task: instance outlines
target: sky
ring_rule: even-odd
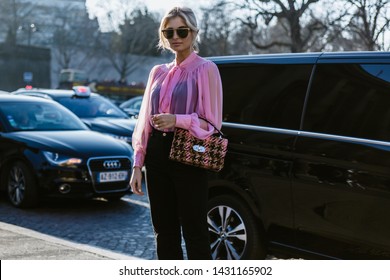
[[[199,0],[195,1],[181,0],[182,1],[174,0],[170,1],[158,0],[144,0],[143,3],[151,10],[157,11],[158,12],[162,12],[163,15],[166,12],[171,8],[175,6],[187,6],[191,8],[196,9],[197,7],[201,3],[205,4],[211,1],[205,1]]]
[[[148,7],[151,12],[157,12],[162,16],[171,8],[175,6],[186,6],[192,8],[199,19],[200,13],[199,8],[202,6],[208,6],[214,1],[206,0],[170,0],[127,0],[133,5],[137,2]],[[104,31],[105,27],[104,17],[107,12],[107,8],[102,8],[102,5],[98,3],[102,3],[106,6],[109,2],[110,8],[116,9],[114,8],[119,1],[127,1],[125,0],[86,0],[86,6],[91,18],[92,17],[97,17],[102,31]]]

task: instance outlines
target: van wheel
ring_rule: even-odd
[[[37,193],[36,182],[32,172],[25,163],[18,161],[13,163],[8,172],[7,187],[8,198],[13,205],[21,208],[34,206],[37,202]]]
[[[229,195],[222,195],[210,199],[209,203],[208,220],[212,258],[217,259],[237,260],[242,259],[263,259],[267,256],[260,233],[258,225],[253,215],[245,204],[241,200]]]

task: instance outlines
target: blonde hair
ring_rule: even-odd
[[[173,18],[178,17],[182,18],[187,26],[191,29],[192,39],[192,46],[196,53],[199,49],[197,39],[197,37],[199,30],[197,26],[197,21],[194,13],[191,8],[183,7],[175,7],[168,11],[165,15],[161,21],[159,29],[159,39],[158,48],[164,49],[172,51],[172,49],[170,48],[168,40],[163,36],[162,31],[166,26],[169,20]]]

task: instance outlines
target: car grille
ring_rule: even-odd
[[[94,189],[98,193],[104,193],[125,191],[129,189],[129,182],[131,166],[131,162],[129,158],[125,157],[112,157],[106,158],[93,158],[89,159],[88,163],[88,167],[92,180]],[[118,180],[117,176],[105,176],[103,182],[101,176],[104,175],[117,175],[120,173],[121,175],[121,181],[116,181]],[[125,175],[125,178],[122,177]]]

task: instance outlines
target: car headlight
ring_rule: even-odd
[[[60,166],[75,166],[81,164],[82,160],[83,159],[65,156],[58,153],[55,153],[47,151],[43,151],[43,154],[48,161],[53,165]]]
[[[113,134],[105,134],[108,135],[116,139],[124,141],[130,143],[132,142],[132,137],[126,136],[117,135]]]

